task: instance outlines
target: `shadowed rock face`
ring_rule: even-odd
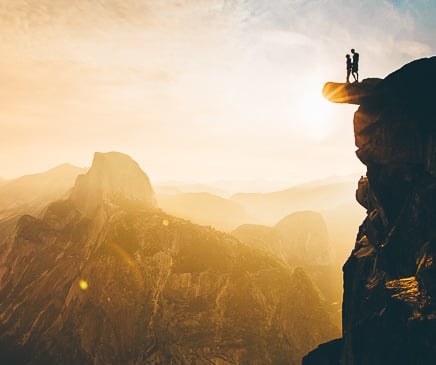
[[[436,120],[434,106],[436,98],[436,57],[413,61],[369,88],[364,82],[355,89],[349,86],[339,86],[335,92],[333,84],[326,86],[332,102],[357,102],[360,106],[354,116],[354,127],[358,158],[367,166],[367,176],[359,181],[356,197],[359,203],[367,209],[367,217],[360,227],[354,249],[344,266],[343,338],[340,346],[325,346],[307,356],[302,364],[319,364],[319,353],[325,351],[325,359],[338,357],[331,354],[342,346],[341,357],[343,365],[372,364],[432,364],[436,358],[436,142]],[[330,360],[324,364],[338,364]]]
[[[229,235],[170,216],[154,208],[150,185],[144,174],[128,156],[117,154],[96,155],[91,171],[78,181],[70,199],[52,203],[41,220],[28,215],[20,217],[14,234],[0,248],[0,364],[58,365],[161,364],[299,364],[303,354],[318,343],[337,336],[338,331],[329,319],[325,304],[321,301],[310,280],[302,269],[291,270],[277,260],[248,247]]]

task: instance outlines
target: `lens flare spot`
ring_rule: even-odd
[[[79,285],[80,289],[84,290],[85,291],[89,288],[89,284],[85,280],[81,279],[80,281],[79,279]]]
[[[162,222],[162,223],[164,226],[168,226],[169,225],[169,221],[166,219],[165,218]]]

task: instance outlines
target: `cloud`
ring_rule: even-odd
[[[396,43],[396,44],[398,51],[412,58],[417,58],[427,56],[431,54],[431,48],[428,44],[424,44],[420,42],[410,41],[400,41]]]

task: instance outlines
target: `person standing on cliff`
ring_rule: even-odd
[[[359,82],[358,78],[359,78],[358,72],[359,54],[360,53],[355,52],[355,49],[351,49],[351,52],[353,56],[352,63],[352,74],[356,82]]]
[[[352,69],[352,63],[351,58],[349,54],[346,54],[346,67],[347,73],[346,82],[347,84],[350,83],[349,79]]]

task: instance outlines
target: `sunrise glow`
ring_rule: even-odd
[[[9,178],[45,170],[65,162],[85,167],[94,151],[124,151],[136,159],[155,181],[171,180],[256,179],[267,177],[292,183],[297,181],[287,166],[298,169],[298,180],[308,180],[326,175],[339,168],[342,175],[360,170],[361,166],[353,156],[352,130],[349,126],[353,109],[338,109],[334,119],[329,117],[329,108],[319,95],[325,81],[345,81],[345,54],[355,46],[361,53],[361,77],[383,77],[394,68],[408,61],[431,53],[432,44],[403,35],[415,27],[403,8],[373,1],[355,22],[352,17],[335,16],[350,13],[356,6],[350,3],[325,2],[321,7],[312,2],[272,2],[265,7],[256,1],[228,2],[220,0],[209,2],[199,1],[134,3],[111,0],[106,8],[101,2],[90,2],[85,6],[43,0],[38,4],[48,12],[38,21],[39,12],[22,13],[6,7],[0,29],[3,38],[0,47],[3,90],[1,94],[0,177]],[[311,153],[300,154],[302,145]],[[330,155],[318,152],[329,149]],[[261,145],[262,159],[257,157]]]

